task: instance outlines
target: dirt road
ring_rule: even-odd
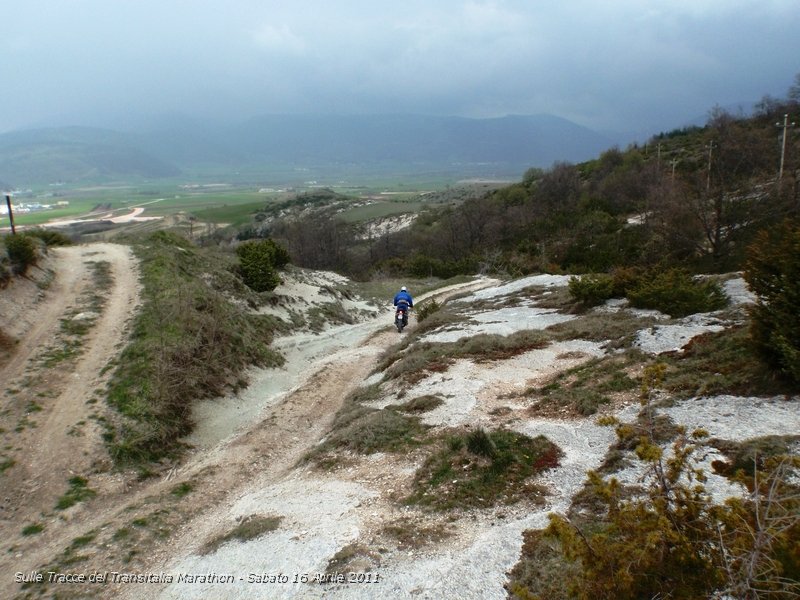
[[[129,247],[113,244],[92,244],[52,249],[45,264],[48,271],[37,273],[38,285],[30,279],[3,291],[1,327],[19,340],[10,358],[0,370],[2,412],[5,425],[2,429],[3,490],[0,523],[3,563],[37,555],[70,518],[69,506],[55,511],[56,505],[70,503],[64,497],[71,488],[70,479],[108,471],[109,463],[102,441],[102,420],[107,415],[102,393],[112,362],[124,343],[126,328],[140,298],[136,262]],[[26,527],[44,527],[43,532],[37,536],[21,535]],[[4,571],[13,573],[15,565],[8,563]],[[7,577],[0,584],[8,584]]]

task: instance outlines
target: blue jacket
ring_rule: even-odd
[[[413,307],[413,300],[411,295],[406,291],[399,291],[394,298],[394,306],[396,306],[401,302],[405,302],[411,307]]]

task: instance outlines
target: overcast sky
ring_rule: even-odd
[[[481,117],[551,113],[601,131],[637,131],[652,133],[684,125],[691,118],[705,116],[714,105],[728,106],[761,99],[766,93],[783,99],[800,68],[800,3],[796,0],[494,0],[280,0],[3,0],[0,4],[0,75],[3,87],[0,102],[0,131],[45,124],[113,124],[151,114],[172,113],[236,120],[260,113],[411,113]]]

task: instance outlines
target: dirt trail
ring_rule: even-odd
[[[205,446],[183,465],[172,481],[193,481],[194,491],[186,498],[183,510],[190,516],[172,538],[149,554],[146,564],[135,570],[140,573],[176,572],[171,566],[202,554],[200,547],[214,537],[228,532],[232,525],[231,509],[255,494],[272,494],[279,505],[296,503],[299,492],[298,511],[311,511],[310,521],[324,520],[325,508],[336,511],[339,503],[353,500],[350,491],[343,491],[345,498],[336,496],[335,490],[345,484],[333,481],[323,486],[326,491],[314,490],[320,482],[303,476],[302,457],[323,439],[346,396],[366,379],[383,351],[400,337],[390,322],[392,315],[387,311],[386,315],[361,324],[336,327],[317,335],[300,334],[277,340],[276,345],[291,358],[284,372],[268,370],[255,374],[247,393],[238,399],[255,403],[252,408],[230,407],[237,412],[252,413],[262,405],[262,413],[233,435],[227,435],[229,424],[220,416],[223,426],[210,426],[203,435],[191,437]],[[440,302],[449,296],[495,284],[495,280],[482,280],[453,286],[417,297],[417,302],[435,296]],[[145,588],[125,586],[112,589],[123,598],[159,597],[162,592],[171,598],[171,592],[149,584]],[[383,468],[377,467],[369,477],[388,475]],[[224,399],[215,406],[219,412],[226,412]],[[264,506],[252,506],[252,513],[263,513]],[[333,520],[328,524],[338,531],[342,525]],[[273,378],[286,387],[282,391],[277,389]],[[211,446],[214,435],[220,435],[217,443]],[[327,497],[331,487],[335,496]],[[212,564],[206,569],[218,569]]]
[[[100,394],[110,371],[106,368],[124,344],[126,326],[140,298],[136,262],[129,247],[105,243],[51,249],[48,261],[54,275],[43,294],[32,296],[29,289],[7,290],[3,303],[12,301],[16,308],[3,314],[1,326],[20,340],[13,355],[0,372],[2,408],[5,422],[12,428],[1,430],[5,459],[11,466],[2,473],[3,495],[0,513],[0,528],[4,558],[18,559],[27,554],[28,546],[45,547],[61,521],[70,519],[70,511],[54,513],[55,504],[68,489],[68,480],[73,476],[85,477],[91,472],[107,469],[108,461],[101,439],[101,429],[96,420],[106,413]],[[48,521],[55,524],[34,540],[19,537],[23,527]],[[13,573],[18,565],[9,563],[4,571]],[[9,581],[4,577],[0,583],[0,595],[7,597],[1,590]]]

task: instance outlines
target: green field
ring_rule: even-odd
[[[59,201],[69,201],[69,206],[28,213],[15,212],[15,223],[22,226],[41,225],[53,220],[94,218],[112,212],[114,216],[123,216],[136,206],[145,208],[142,217],[163,216],[184,212],[195,216],[201,222],[240,225],[248,222],[256,212],[270,203],[283,201],[298,192],[309,191],[322,186],[328,187],[340,194],[357,198],[385,195],[371,205],[355,207],[341,215],[345,221],[354,222],[418,211],[425,203],[419,198],[422,192],[445,189],[454,183],[434,173],[418,174],[407,179],[387,174],[347,178],[347,173],[335,179],[332,173],[328,174],[301,172],[293,177],[309,177],[308,181],[300,183],[261,183],[257,184],[227,183],[249,175],[254,182],[256,173],[209,174],[189,180],[200,183],[187,184],[187,179],[174,179],[144,182],[52,187],[42,186],[33,190],[33,197],[12,197],[13,205],[34,203],[53,204]],[[7,215],[0,218],[0,227],[7,227],[9,223]],[[258,192],[264,188],[289,191]]]
[[[133,208],[142,207],[146,209],[142,216],[163,216],[183,212],[193,214],[200,220],[215,222],[238,223],[247,222],[247,216],[275,200],[275,196],[253,191],[245,192],[241,191],[183,194],[174,194],[169,197],[143,197],[141,193],[112,190],[102,194],[94,193],[87,195],[78,190],[72,195],[65,195],[58,198],[37,200],[24,198],[12,199],[13,205],[37,201],[43,204],[60,200],[69,200],[69,206],[28,213],[15,213],[15,223],[19,225],[40,225],[54,220],[90,217],[91,212],[100,205],[109,207],[91,215],[92,218],[112,211],[116,217],[126,214]],[[7,222],[0,225],[5,226]]]

